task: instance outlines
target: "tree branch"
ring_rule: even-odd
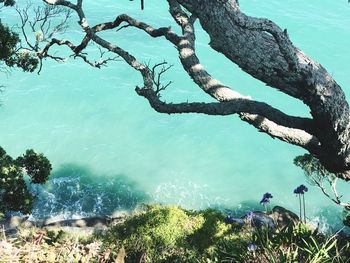
[[[274,128],[265,129],[265,132],[276,138],[299,145],[311,149],[310,145],[314,145],[312,151],[315,152],[318,147],[318,141],[311,135],[307,133],[313,131],[313,125],[311,119],[290,116],[283,113],[267,104],[251,100],[234,91],[213,78],[204,69],[195,53],[194,46],[195,37],[193,24],[196,17],[188,17],[175,0],[169,0],[170,12],[179,25],[180,24],[183,30],[183,36],[176,35],[169,27],[156,29],[145,23],[136,20],[125,14],[119,16],[112,22],[107,22],[96,25],[90,28],[86,18],[82,9],[77,6],[73,8],[77,13],[80,19],[80,23],[86,34],[81,44],[77,47],[69,44],[70,48],[77,54],[87,47],[90,39],[108,50],[117,54],[121,57],[131,66],[142,73],[144,79],[145,85],[143,89],[138,88],[138,94],[143,96],[149,100],[151,105],[159,112],[172,113],[199,112],[207,114],[226,115],[244,112],[254,114],[261,114],[260,118],[269,119],[269,124]],[[146,66],[139,62],[131,55],[119,47],[99,37],[96,33],[106,30],[117,28],[123,21],[129,25],[140,29],[153,37],[159,37],[163,36],[177,47],[179,51],[181,61],[185,69],[197,84],[206,92],[221,102],[231,102],[224,107],[221,103],[206,105],[206,107],[202,103],[192,104],[174,105],[170,108],[168,104],[160,103],[155,103],[155,97],[147,95],[153,92],[154,76]],[[288,128],[294,130],[305,130],[309,132],[303,132],[304,140],[299,132],[290,132]],[[250,121],[246,121],[255,126],[260,130],[264,130],[256,122]],[[58,5],[70,6],[64,1]],[[160,91],[156,86],[156,94]],[[286,137],[282,132],[287,132]],[[296,136],[295,141],[292,135]]]
[[[120,15],[114,21],[99,24],[91,27],[86,18],[80,0],[76,5],[64,0],[44,0],[46,3],[65,6],[75,11],[78,15],[80,24],[86,35],[78,46],[71,48],[78,58],[91,41],[116,54],[126,61],[131,67],[140,72],[143,78],[144,87],[138,89],[139,95],[145,94],[150,90],[157,94],[163,89],[148,66],[141,63],[133,56],[123,49],[99,36],[98,33],[105,30],[131,26],[142,30],[152,37],[164,37],[176,46],[183,67],[196,84],[204,91],[217,100],[222,103],[230,102],[235,103],[240,102],[238,107],[241,119],[254,126],[259,130],[281,140],[303,147],[319,157],[321,161],[329,170],[337,173],[342,179],[350,179],[350,132],[350,112],[344,94],[336,83],[320,64],[310,59],[293,45],[286,32],[269,20],[249,17],[241,13],[237,1],[231,0],[168,0],[170,12],[176,22],[182,29],[182,35],[175,34],[170,27],[154,28],[127,15]],[[210,45],[216,50],[222,53],[252,76],[263,81],[268,85],[274,87],[291,96],[301,100],[310,107],[313,119],[290,116],[266,104],[262,107],[261,103],[246,97],[221,83],[207,72],[199,61],[195,51],[195,32],[193,24],[197,16],[203,28],[208,32],[211,39]],[[201,104],[191,104],[191,110],[207,108]],[[177,111],[190,111],[188,105],[175,105],[180,107]],[[163,103],[162,106],[171,106]],[[189,11],[193,15],[187,15]],[[139,91],[145,89],[145,93]],[[150,96],[144,96],[149,100]]]
[[[95,33],[110,29],[116,28],[123,22],[129,23],[128,25],[141,29],[152,37],[159,37],[163,36],[176,46],[179,51],[181,61],[185,69],[199,86],[213,97],[220,101],[228,101],[232,99],[243,98],[248,98],[223,85],[219,81],[212,78],[210,74],[205,71],[198,58],[195,53],[194,46],[194,39],[195,41],[193,22],[194,24],[194,18],[189,18],[182,10],[176,1],[169,0],[170,12],[176,21],[183,28],[184,36],[180,37],[173,32],[169,27],[166,27],[155,29],[151,26],[145,23],[136,20],[125,14],[119,16],[112,22],[108,22],[95,25],[92,29]],[[306,118],[291,117],[289,122],[289,116],[271,107],[270,108],[271,113],[268,118],[272,118],[276,123],[277,119],[273,117],[273,111],[280,116],[283,114],[283,118],[277,118],[282,122],[277,122],[278,124],[293,128],[304,129],[309,133],[313,133],[313,124],[311,120]],[[79,52],[87,46],[89,39],[87,35],[81,43],[75,50],[75,52]],[[187,55],[191,52],[191,56]]]
[[[341,196],[339,196],[336,188],[336,184],[337,178],[334,178],[334,180],[330,182],[329,180],[329,183],[331,188],[332,194],[333,192],[334,197],[333,197],[328,193],[326,189],[320,181],[316,178],[315,179],[312,175],[309,177],[312,181],[323,193],[327,198],[336,204],[344,208],[345,210],[350,211],[350,203],[346,202],[344,202],[341,200]]]
[[[320,149],[320,146],[317,138],[309,134],[303,130],[292,128],[288,128],[277,125],[266,118],[256,115],[252,115],[256,112],[269,111],[269,105],[262,103],[259,105],[251,101],[246,101],[242,99],[236,99],[231,101],[219,103],[203,103],[198,102],[186,103],[179,103],[175,104],[171,103],[166,103],[160,100],[159,97],[155,91],[151,89],[146,89],[137,87],[136,92],[147,99],[153,109],[160,113],[172,114],[193,113],[197,113],[209,115],[216,115],[225,116],[234,114],[238,114],[242,112],[250,112],[245,117],[247,122],[254,122],[253,125],[263,132],[267,133],[272,137],[302,147],[311,152],[318,153]]]

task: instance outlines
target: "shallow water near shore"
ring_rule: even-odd
[[[33,188],[40,196],[33,213],[34,217],[61,216],[66,218],[98,214],[108,214],[114,211],[132,209],[142,202],[155,202],[181,205],[187,208],[200,209],[209,207],[226,208],[242,211],[258,208],[261,196],[266,192],[273,193],[272,205],[280,205],[298,212],[298,201],[292,190],[305,181],[303,172],[293,165],[293,157],[305,153],[302,149],[274,140],[245,123],[241,122],[237,116],[217,117],[193,114],[183,115],[162,115],[151,109],[147,101],[135,94],[134,87],[141,84],[140,76],[121,61],[112,63],[100,70],[91,68],[81,61],[70,59],[64,64],[46,61],[40,75],[13,71],[3,82],[7,87],[1,95],[2,106],[0,110],[0,144],[10,155],[18,156],[30,147],[47,155],[54,167],[52,178],[46,187]],[[240,0],[241,9],[250,15],[269,18],[286,28],[294,44],[325,66],[343,88],[350,99],[350,75],[348,71],[350,31],[350,6],[347,1],[315,0],[308,1]],[[152,39],[137,30],[127,28],[122,31],[105,34],[143,61],[157,63],[164,60],[175,65],[165,78],[174,81],[173,85],[163,93],[163,98],[172,102],[212,100],[197,88],[183,71],[178,61],[176,50],[165,39]],[[265,86],[242,71],[208,46],[209,39],[197,23],[197,51],[202,63],[210,73],[224,83],[257,100],[266,101],[290,114],[308,116],[308,109],[301,103]],[[139,1],[86,1],[85,6],[90,23],[111,20],[117,15],[124,12],[156,26],[172,25],[174,29],[179,30],[167,13],[166,1],[147,0],[145,11],[139,10]],[[318,189],[311,187],[307,197],[307,212],[310,220],[330,223],[336,227],[340,225],[341,210],[324,197]],[[77,42],[82,36],[73,17],[67,35]],[[0,18],[14,24],[15,14],[2,11]],[[338,189],[350,200],[349,186],[342,183]]]

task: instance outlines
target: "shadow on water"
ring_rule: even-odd
[[[64,164],[57,170],[52,173],[48,182],[45,186],[33,186],[32,190],[38,197],[32,213],[34,217],[39,218],[58,216],[65,218],[70,218],[78,216],[110,215],[117,211],[133,210],[138,204],[149,201],[148,195],[139,189],[137,183],[131,180],[126,176],[122,174],[110,175],[103,175],[94,173],[89,167],[75,164]]]

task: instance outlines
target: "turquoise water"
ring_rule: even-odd
[[[171,116],[159,114],[151,109],[146,100],[136,95],[134,87],[141,84],[140,76],[121,61],[112,63],[100,70],[92,68],[78,60],[70,59],[65,63],[46,62],[40,75],[30,74],[14,71],[6,78],[2,80],[6,86],[5,92],[1,94],[2,106],[0,110],[0,144],[13,156],[21,155],[28,147],[47,154],[54,167],[51,181],[45,189],[33,189],[40,192],[40,200],[34,211],[35,216],[62,215],[66,217],[90,214],[99,214],[132,208],[143,202],[156,202],[178,204],[194,209],[212,207],[239,209],[250,209],[258,204],[262,194],[268,191],[274,195],[271,205],[281,205],[297,211],[297,198],[291,193],[298,184],[305,183],[304,174],[292,164],[293,157],[305,153],[302,149],[274,140],[233,116],[219,117],[192,114]],[[288,30],[294,44],[325,66],[343,88],[349,99],[350,76],[348,72],[350,29],[350,6],[347,1],[317,0],[265,1],[241,0],[241,8],[250,15],[269,18]],[[165,78],[175,82],[162,96],[168,101],[212,101],[191,82],[178,62],[176,50],[164,39],[152,39],[134,29],[126,29],[121,31],[106,33],[106,37],[128,50],[142,61],[160,62],[164,60],[175,65]],[[197,23],[197,48],[199,57],[209,72],[224,83],[255,99],[266,101],[290,114],[308,116],[308,110],[303,104],[270,88],[241,71],[221,55],[210,49],[207,44],[209,39]],[[174,29],[178,30],[167,12],[166,1],[146,0],[146,10],[140,11],[138,1],[84,1],[90,24],[100,21],[112,20],[117,14],[124,12],[156,26],[172,25]],[[313,186],[307,196],[308,213],[312,220],[338,222],[341,212]],[[78,41],[82,35],[73,16],[66,37]],[[17,19],[11,10],[0,14],[3,20],[13,24]],[[339,189],[346,192],[346,185],[341,185]],[[96,47],[90,49],[93,55]]]

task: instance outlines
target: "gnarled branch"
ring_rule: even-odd
[[[49,4],[65,6],[75,11],[79,18],[79,22],[86,35],[79,45],[71,45],[70,47],[76,56],[81,56],[83,51],[88,45],[92,41],[109,51],[115,53],[127,62],[131,67],[140,72],[143,78],[143,87],[137,89],[138,94],[148,99],[152,107],[161,112],[171,113],[190,112],[197,112],[209,114],[239,114],[241,119],[251,124],[261,131],[281,140],[300,146],[317,155],[326,168],[341,175],[342,179],[350,179],[348,172],[350,168],[350,112],[344,94],[338,85],[321,65],[309,58],[292,44],[287,33],[270,20],[249,17],[241,12],[237,1],[231,0],[168,0],[170,13],[176,22],[182,29],[182,35],[175,34],[170,27],[154,28],[125,14],[117,16],[114,21],[90,26],[82,8],[82,0],[76,4],[63,0],[43,0]],[[152,37],[164,37],[176,47],[183,67],[196,84],[204,91],[220,102],[208,104],[197,103],[169,104],[159,101],[160,84],[154,77],[149,67],[140,62],[132,55],[125,50],[101,37],[98,33],[104,30],[132,27],[140,29]],[[194,22],[197,18],[211,39],[210,46],[220,52],[252,76],[281,91],[295,98],[303,101],[311,110],[312,119],[290,116],[267,104],[255,101],[235,91],[231,88],[223,84],[208,73],[200,62],[195,50],[195,33]]]

